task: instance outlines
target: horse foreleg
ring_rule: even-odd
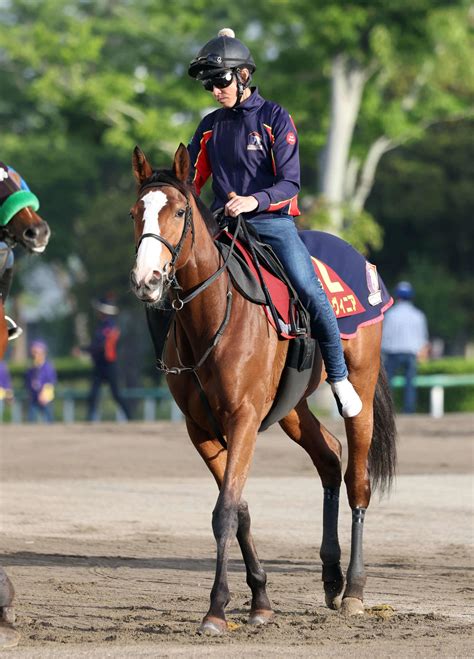
[[[251,521],[247,503],[241,499],[238,509],[238,526],[237,537],[246,567],[247,577],[247,583],[252,593],[252,597],[251,610],[248,623],[254,625],[261,625],[266,623],[272,617],[273,613],[271,604],[266,592],[266,583],[267,579],[266,574],[259,560],[250,530],[250,525]]]
[[[14,597],[14,589],[12,584],[4,569],[0,566],[0,648],[7,647],[11,647],[17,645],[19,640],[19,635],[12,627],[14,620],[14,611],[12,605]],[[0,297],[0,358],[2,358],[6,350],[8,338],[8,331],[4,316],[4,309],[1,296]]]
[[[336,609],[340,607],[342,590],[344,585],[344,578],[340,563],[341,553],[338,535],[339,492],[342,478],[341,473],[341,446],[339,442],[314,416],[309,409],[307,404],[304,400],[284,419],[280,423],[285,432],[308,453],[320,476],[324,490],[323,515],[323,534],[320,552],[320,556],[323,564],[322,575],[324,586],[326,603],[329,608]]]
[[[251,522],[247,502],[241,499],[238,508],[238,520],[237,537],[245,564],[247,576],[247,583],[252,593],[252,601],[250,614],[248,622],[255,625],[263,624],[269,620],[273,614],[272,607],[266,592],[266,574],[259,560],[250,529]],[[195,424],[188,420],[187,424],[189,433],[193,443],[214,477],[220,491],[223,482],[227,460],[227,450],[223,448],[217,439],[211,438]]]

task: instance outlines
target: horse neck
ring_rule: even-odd
[[[177,276],[178,281],[183,290],[182,297],[204,282],[222,266],[222,259],[213,239],[199,211],[194,206],[193,210],[194,224],[194,242],[186,262],[178,271]],[[228,273],[224,272],[181,310],[179,315],[183,320],[182,325],[186,332],[195,335],[208,335],[214,333],[216,323],[220,325],[225,312],[228,281]]]

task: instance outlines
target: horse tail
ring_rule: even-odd
[[[396,441],[397,437],[393,400],[387,376],[383,365],[381,365],[374,397],[374,424],[372,440],[368,458],[369,470],[372,490],[378,487],[381,492],[389,491],[396,471],[397,459]]]

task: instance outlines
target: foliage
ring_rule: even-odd
[[[474,374],[474,358],[468,359],[456,357],[446,357],[441,359],[431,360],[419,364],[418,371],[420,375],[443,374],[455,375]]]
[[[427,313],[431,335],[451,340],[472,335],[474,328],[474,313],[472,302],[474,279],[472,270],[474,237],[472,210],[474,206],[474,191],[472,185],[474,174],[474,136],[472,122],[461,122],[432,128],[423,141],[392,153],[382,161],[377,182],[368,204],[368,210],[378,217],[384,227],[385,243],[381,251],[370,256],[383,266],[383,273],[387,284],[394,285],[399,279],[409,279],[416,289],[416,303]]]
[[[0,86],[1,156],[20,171],[41,199],[41,212],[54,230],[45,259],[61,263],[74,280],[71,306],[87,310],[90,296],[115,288],[123,305],[136,310],[128,291],[128,271],[133,259],[132,231],[126,215],[135,195],[129,160],[134,146],[140,144],[156,166],[167,165],[180,140],[187,144],[202,113],[212,106],[211,98],[186,74],[186,66],[199,47],[226,24],[248,43],[257,61],[256,80],[265,96],[281,103],[291,111],[300,132],[304,195],[315,195],[319,153],[324,145],[329,121],[329,82],[332,58],[343,52],[353,64],[367,71],[367,83],[350,153],[362,160],[373,139],[384,133],[398,143],[420,138],[429,124],[468,112],[474,87],[467,2],[432,0],[363,1],[279,0],[207,3],[202,0],[126,0],[3,0],[0,16]],[[411,166],[406,150],[402,159],[390,160],[397,176],[383,181],[384,201],[352,216],[348,210],[346,238],[361,248],[376,249],[381,239],[380,220],[392,248],[392,223],[386,228],[388,204],[398,209],[401,195],[397,175]],[[449,221],[456,222],[458,234],[467,237],[469,222],[464,201],[471,193],[466,178],[456,189],[426,154],[422,165],[412,164],[427,186],[422,200],[415,189],[405,204],[420,210],[420,220],[436,210],[436,200],[451,195]],[[429,262],[444,240],[441,230],[430,225],[429,235],[416,236],[415,252],[426,254]],[[413,261],[402,258],[399,270],[408,269]],[[461,241],[462,260],[468,259],[465,239]],[[395,265],[390,270],[390,278],[398,276]],[[431,184],[421,170],[431,173]],[[74,267],[78,257],[83,269]],[[410,147],[414,161],[417,148]]]

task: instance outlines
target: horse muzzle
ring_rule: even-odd
[[[20,240],[24,247],[33,252],[37,253],[41,253],[46,249],[51,233],[49,226],[45,221],[41,221],[41,222],[25,229],[22,234]]]
[[[148,303],[156,303],[163,297],[164,291],[164,280],[159,274],[155,273],[149,278],[145,279],[138,279],[135,270],[131,270],[130,279],[132,289],[137,298],[142,301]]]

